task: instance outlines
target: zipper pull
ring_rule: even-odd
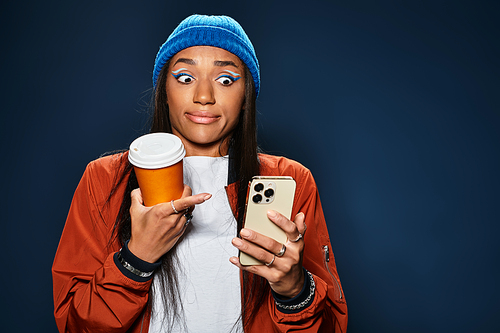
[[[328,262],[329,262],[329,249],[327,245],[323,246],[323,247],[325,255],[325,261]]]

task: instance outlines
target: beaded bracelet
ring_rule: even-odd
[[[121,250],[120,250],[117,255],[117,258],[119,261],[123,266],[126,269],[132,273],[138,276],[145,278],[150,277],[154,272],[154,270],[150,272],[144,272],[137,269],[127,262],[121,255]]]
[[[315,284],[313,276],[309,271],[307,271],[308,277],[309,275],[311,285],[310,286],[310,292],[308,296],[305,300],[298,304],[292,305],[287,306],[280,303],[275,300],[275,304],[280,308],[286,310],[296,310],[301,309],[307,306],[311,299],[314,295],[315,291]]]

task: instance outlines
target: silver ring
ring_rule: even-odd
[[[285,244],[282,244],[282,247],[280,251],[278,251],[280,252],[276,254],[277,257],[281,257],[285,254],[286,248]]]
[[[273,260],[272,258],[271,262],[267,263],[264,264],[269,267],[271,265],[272,265],[275,260],[276,256],[277,255],[273,255]]]
[[[300,232],[298,236],[295,240],[289,240],[292,242],[297,242],[304,237],[303,236]]]
[[[171,200],[171,206],[175,214],[179,214],[180,212],[176,210],[175,206],[174,205],[174,200]]]
[[[192,221],[193,217],[193,215],[187,211],[186,212],[186,213],[182,215],[186,218],[186,221],[184,225],[185,226],[187,226]]]

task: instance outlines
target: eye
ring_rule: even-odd
[[[180,82],[184,84],[187,84],[192,82],[193,80],[194,82],[194,77],[188,74],[182,73],[175,75],[173,74],[174,77]]]
[[[235,81],[240,78],[235,78],[231,76],[227,75],[221,75],[215,80],[225,86],[228,86],[235,82]]]

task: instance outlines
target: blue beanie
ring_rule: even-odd
[[[192,46],[212,46],[224,49],[237,56],[248,68],[254,81],[256,93],[258,97],[260,86],[260,73],[258,61],[252,44],[240,24],[233,19],[227,16],[217,16],[191,15],[182,21],[172,33],[161,47],[156,57],[153,75],[153,85],[156,87],[158,77],[161,70],[167,61],[177,53],[182,50]]]

